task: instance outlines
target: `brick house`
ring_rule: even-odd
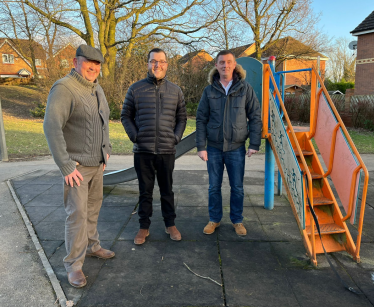
[[[63,47],[58,50],[53,56],[54,62],[55,65],[58,69],[63,70],[64,73],[68,73],[73,67],[74,69],[73,60],[75,56],[76,50],[76,49],[72,44],[68,43]]]
[[[374,95],[374,10],[369,16],[364,19],[354,30],[350,32],[353,36],[357,36],[357,50],[356,67],[355,84],[354,95]]]
[[[186,68],[191,67],[193,72],[196,72],[204,68],[209,62],[213,61],[213,58],[203,49],[201,50],[200,50],[188,53],[179,59],[179,64],[184,68]]]
[[[267,63],[268,58],[271,56],[276,56],[276,71],[296,70],[310,68],[314,66],[317,68],[318,56],[320,57],[320,64],[319,68],[322,78],[324,79],[326,64],[328,57],[314,50],[310,47],[291,37],[287,37],[279,40],[262,54],[262,59],[263,63]],[[298,72],[292,73],[285,74],[285,85],[290,85],[305,86],[310,85],[310,72]]]
[[[251,44],[249,44],[242,46],[230,49],[229,51],[230,51],[234,54],[236,58],[247,57],[252,55],[255,51],[255,44],[253,43]]]
[[[313,65],[317,68],[317,59],[320,55],[320,69],[322,77],[324,77],[325,69],[325,63],[328,59],[327,57],[319,53],[297,40],[291,37],[287,37],[280,40],[262,54],[262,62],[267,65],[267,61],[270,56],[276,56],[277,59],[276,64],[276,71],[291,70],[295,70],[307,68],[311,68]],[[297,73],[290,73],[285,75],[286,78],[285,83],[288,87],[288,92],[291,92],[298,87],[310,84],[310,76],[309,72],[301,72]],[[250,44],[231,49],[229,50],[233,52],[236,58],[244,57],[248,56],[255,57],[255,43]]]
[[[22,40],[20,39],[12,41],[6,38],[0,38],[0,52],[1,56],[0,67],[0,78],[32,78],[34,75],[32,69],[31,59],[30,44],[29,40]],[[41,76],[45,75],[46,67],[46,55],[44,50],[41,45],[34,41],[32,41],[35,57],[35,62],[36,68],[38,72]]]

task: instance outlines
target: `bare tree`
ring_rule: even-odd
[[[48,12],[49,1],[31,0],[22,0],[30,7],[59,26],[67,28],[83,39],[88,45],[93,46],[97,43],[105,58],[105,63],[102,68],[104,78],[113,77],[116,63],[117,51],[123,52],[125,59],[129,59],[132,51],[135,46],[153,37],[160,39],[168,39],[172,38],[180,42],[185,43],[177,34],[182,34],[189,37],[214,21],[199,18],[206,5],[203,0],[183,0],[179,1],[169,0],[157,0],[153,1],[143,0],[130,0],[126,1],[116,0],[101,1],[97,0],[59,0],[59,6],[54,8],[54,12],[61,12],[61,19],[57,20]]]
[[[253,39],[256,47],[256,52],[255,57],[261,61],[262,54],[270,48],[281,38],[289,36],[302,39],[305,43],[307,37],[310,42],[314,38],[314,42],[319,36],[318,30],[317,33],[315,27],[319,17],[314,14],[311,8],[311,4],[312,0],[229,0],[233,9],[237,14],[249,27],[253,35]]]
[[[348,82],[355,82],[355,72],[356,52],[349,49],[348,45],[351,39],[347,37],[340,37],[335,40],[328,55],[330,59],[328,63],[327,74],[330,79],[334,82],[340,82],[343,78]]]
[[[35,14],[30,13],[30,9],[21,2],[11,2],[9,3],[4,1],[0,3],[1,23],[0,32],[13,44],[22,55],[25,58],[31,63],[32,69],[34,76],[38,76],[38,71],[36,67],[36,53],[40,52],[40,46],[36,43],[35,38],[37,36],[40,29],[40,25]]]
[[[248,40],[253,38],[247,34],[249,33],[245,28],[245,24],[241,18],[237,15],[231,6],[229,0],[215,0],[211,6],[211,8],[207,14],[211,15],[211,18],[218,16],[217,20],[211,26],[206,29],[206,35],[207,39],[204,43],[210,46],[213,50],[217,49],[218,50],[226,49],[226,50],[246,44],[248,44]]]

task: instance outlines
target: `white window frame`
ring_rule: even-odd
[[[2,60],[4,64],[14,64],[14,55],[12,54],[2,54]]]
[[[68,68],[69,67],[69,63],[67,59],[61,59],[61,63],[60,61],[61,65],[61,67],[64,68]]]
[[[41,66],[42,64],[42,60],[40,59],[35,59],[35,65],[37,66]]]

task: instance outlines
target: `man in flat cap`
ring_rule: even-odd
[[[64,204],[67,215],[65,223],[65,243],[67,254],[63,261],[67,272],[69,282],[73,287],[80,288],[87,284],[82,268],[85,257],[90,256],[106,259],[114,257],[114,252],[104,249],[100,245],[97,223],[103,197],[103,173],[111,151],[111,145],[109,141],[109,107],[103,91],[97,80],[104,59],[100,50],[82,44],[76,51],[76,56],[73,61],[74,67],[69,74],[55,83],[49,93],[44,121],[44,132],[52,155],[64,178]]]

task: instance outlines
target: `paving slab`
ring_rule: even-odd
[[[208,185],[209,183],[209,179],[208,172],[205,170],[190,170],[178,171],[178,170],[173,172],[173,184],[176,185]]]
[[[159,190],[156,183],[154,194],[154,208],[150,230],[151,234],[142,246],[134,246],[133,239],[139,229],[137,210],[138,192],[137,181],[104,187],[104,202],[99,216],[98,229],[103,247],[116,251],[115,258],[107,260],[86,257],[83,269],[89,284],[82,289],[72,288],[68,283],[62,260],[66,254],[64,242],[64,229],[65,213],[62,202],[62,186],[60,172],[51,166],[34,173],[15,178],[13,182],[53,269],[68,299],[73,300],[77,306],[258,306],[374,306],[373,276],[374,234],[371,226],[374,221],[374,197],[368,197],[360,264],[356,264],[346,252],[333,253],[328,256],[348,283],[364,291],[365,295],[358,297],[345,290],[334,275],[324,255],[317,255],[318,269],[313,268],[305,251],[298,228],[286,195],[275,196],[273,211],[264,210],[263,165],[250,162],[246,166],[244,185],[245,193],[243,220],[249,234],[244,237],[237,236],[229,218],[230,189],[226,172],[222,184],[223,214],[221,225],[213,235],[205,235],[202,231],[208,220],[208,177],[205,164],[197,159],[191,159],[199,168],[186,160],[182,161],[180,170],[174,171],[174,189],[177,218],[176,224],[184,239],[180,242],[172,241],[166,233],[161,212]],[[198,277],[188,270],[183,263],[187,264],[196,273],[213,279],[225,285],[221,287],[211,281]],[[122,159],[132,164],[131,157],[115,158],[117,165],[125,166]],[[32,253],[32,247],[22,247],[21,254]],[[349,226],[354,237],[357,232],[356,226]],[[8,306],[3,304],[0,297],[0,306]],[[36,278],[45,278],[42,274]]]
[[[16,189],[16,192],[19,199],[23,205],[27,205],[30,201],[47,190],[53,186],[50,184],[26,184]]]
[[[27,184],[32,182],[39,177],[48,173],[50,171],[43,169],[34,169],[33,171],[29,172],[23,171],[24,173],[12,179],[12,183],[14,188],[17,189]]]
[[[179,187],[178,193],[176,198],[176,202],[177,206],[191,206],[195,207],[200,206],[207,206],[208,202],[208,185],[204,186],[196,185],[185,185]]]
[[[252,206],[258,206],[263,208],[264,206],[264,195],[262,191],[262,194],[248,194],[249,199]],[[290,207],[290,204],[285,195],[279,195],[281,196],[275,195],[274,196],[274,207],[284,206],[289,207]]]
[[[35,207],[25,207],[26,212],[35,227],[39,222],[43,221],[48,215],[49,215],[56,210],[58,210],[58,207],[39,207],[33,206]]]
[[[240,242],[247,241],[267,241],[268,237],[263,228],[260,222],[250,221],[245,221],[244,219],[243,224],[247,230],[247,236],[240,236],[236,235],[235,230],[231,222],[221,223],[220,227],[217,230],[218,237],[220,241],[232,241],[236,242],[236,241]]]
[[[284,268],[283,270],[272,253],[270,242],[220,242],[220,253],[222,261],[222,269],[224,278],[227,306],[299,306],[291,287],[287,280]]]
[[[83,306],[93,305],[98,306],[116,305],[121,306],[144,306],[144,304],[155,306],[186,306],[186,304],[194,306],[223,306],[223,299],[222,288],[212,282],[199,278],[187,270],[182,262],[187,262],[190,268],[202,275],[210,276],[220,282],[220,270],[216,244],[212,242],[172,242],[172,246],[166,242],[152,242],[136,247],[130,242],[118,241],[113,249],[117,256],[106,263],[98,277],[102,286],[97,283],[85,294]]]
[[[42,246],[47,257],[48,258],[49,258],[55,254],[57,250],[61,248],[61,246],[64,246],[64,241],[62,240],[40,240],[40,242]]]
[[[280,221],[283,223],[295,223],[295,218],[292,210],[290,205],[288,206],[275,206],[273,210],[268,210],[258,206],[254,207],[254,211],[258,218],[262,224],[268,224],[279,223]]]
[[[26,207],[37,206],[44,206],[48,207],[50,206],[59,207],[63,206],[63,194],[61,193],[56,194],[58,195],[50,194],[48,189],[45,191],[41,191],[39,187],[40,186],[36,187],[35,188],[35,194],[37,193],[41,193],[42,194],[37,195],[31,199],[31,200],[24,203],[25,208]],[[20,188],[23,189],[24,187]]]
[[[314,269],[309,258],[306,253],[305,248],[302,242],[288,241],[290,242],[270,242],[272,252],[283,269],[284,268],[307,269]]]
[[[363,296],[354,294],[345,289],[340,283],[333,272],[329,267],[325,269],[298,270],[294,269],[288,270],[286,272],[287,279],[300,306],[306,307],[323,306],[336,307],[347,306],[351,307],[358,306],[372,306],[369,300]],[[339,274],[346,280],[352,283],[349,277],[345,272],[345,271],[338,268]]]
[[[270,224],[264,224],[262,225],[265,232],[267,234],[268,240],[273,241],[286,241],[284,242],[293,241],[298,241],[302,242],[302,238],[300,232],[295,220],[295,222],[286,223],[278,222],[274,222]]]

